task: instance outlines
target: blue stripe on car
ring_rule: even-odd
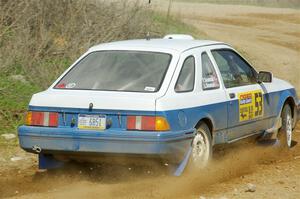
[[[69,151],[101,152],[106,153],[126,153],[149,154],[165,154],[167,153],[176,155],[181,152],[184,153],[188,148],[194,135],[195,126],[200,119],[207,118],[211,120],[214,128],[214,144],[225,143],[239,136],[242,136],[244,131],[248,125],[264,125],[270,128],[274,125],[275,119],[280,113],[283,104],[287,97],[291,96],[296,100],[295,92],[294,88],[282,91],[270,93],[264,95],[264,117],[252,121],[235,123],[232,121],[238,121],[239,116],[238,107],[238,100],[227,101],[219,103],[190,108],[166,111],[136,111],[100,110],[96,109],[91,111],[87,109],[47,107],[29,106],[29,110],[34,111],[47,111],[60,112],[59,124],[59,128],[22,126],[18,128],[19,133],[20,143],[23,148],[29,150],[35,145],[39,145],[43,148],[48,150]],[[156,115],[165,116],[170,124],[171,131],[165,132],[126,131],[126,115]],[[105,114],[107,118],[112,120],[113,126],[105,131],[88,131],[78,130],[77,126],[77,121],[78,113]],[[119,126],[117,114],[121,114],[121,126]],[[76,125],[72,127],[69,125],[74,117]],[[233,134],[228,134],[230,129],[234,129]],[[234,124],[229,127],[228,124]],[[229,113],[227,116],[227,108]]]

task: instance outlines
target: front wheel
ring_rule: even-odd
[[[192,144],[192,152],[191,156],[190,163],[193,168],[205,168],[208,164],[212,156],[212,142],[211,133],[208,127],[205,123],[202,123],[197,130],[197,133],[194,138]]]
[[[280,130],[278,138],[279,138],[282,148],[291,148],[292,144],[292,139],[293,123],[292,112],[291,108],[287,103],[283,108],[281,116],[282,120],[282,126]]]

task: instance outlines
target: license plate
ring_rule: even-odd
[[[79,129],[96,130],[104,130],[106,127],[106,116],[104,115],[88,115],[80,114],[78,118],[78,127]]]

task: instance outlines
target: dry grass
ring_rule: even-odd
[[[16,127],[23,123],[23,115],[27,108],[28,103],[32,94],[40,91],[48,87],[52,81],[58,77],[76,58],[90,47],[99,43],[125,39],[138,38],[144,38],[148,31],[153,31],[152,36],[161,34],[152,22],[155,14],[144,1],[134,0],[60,0],[0,0],[0,127],[1,125],[0,133],[16,132]]]
[[[33,82],[39,84],[43,88],[47,87],[52,80],[60,74],[68,64],[94,44],[115,40],[144,37],[147,31],[147,27],[151,25],[151,14],[144,4],[132,1],[78,0],[29,0],[25,1],[19,0],[0,0],[0,72],[6,75],[23,74],[27,81]]]

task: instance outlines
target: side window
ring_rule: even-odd
[[[224,82],[225,87],[228,88],[246,85],[253,84],[257,83],[256,82],[256,73],[253,69],[243,58],[233,51],[228,49],[222,49],[218,50],[212,50],[212,53],[215,60],[218,66]]]
[[[216,89],[220,87],[217,75],[212,63],[206,52],[205,52],[201,54],[202,66],[202,88],[203,90],[207,90]]]
[[[195,75],[195,58],[192,56],[190,56],[185,59],[185,60],[182,67],[175,87],[175,91],[178,92],[186,92],[191,91],[194,89]]]

